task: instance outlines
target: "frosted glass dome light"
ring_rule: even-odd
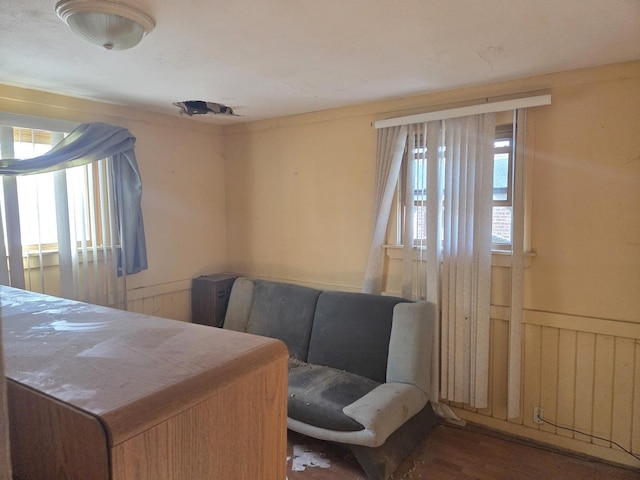
[[[146,14],[130,6],[106,0],[60,0],[55,7],[56,13],[71,29],[74,33],[89,43],[111,50],[119,50],[131,48],[139,43],[143,37],[151,31],[155,25],[154,21]]]

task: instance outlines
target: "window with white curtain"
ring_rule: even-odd
[[[16,177],[20,222],[21,243],[24,257],[41,249],[45,251],[57,251],[58,238],[56,224],[56,216],[54,182],[54,172]],[[13,150],[15,158],[24,159],[35,157],[48,152],[56,142],[56,138],[62,138],[64,133],[13,127],[8,127],[13,129]],[[66,171],[67,177],[67,188],[69,195],[73,198],[80,198],[87,187],[84,178],[86,174],[86,167],[75,167]],[[6,230],[6,213],[3,200],[2,205],[3,230],[5,234],[5,245],[7,245]],[[0,198],[4,199],[4,192],[3,183],[0,183]],[[79,219],[75,228],[82,227]]]
[[[513,164],[515,156],[514,128],[512,123],[496,125],[496,133],[494,145],[493,203],[492,208],[492,249],[500,251],[511,251],[513,214],[512,209],[513,203]],[[414,139],[414,146],[406,148],[403,160],[402,169],[413,168],[414,172],[413,201],[413,208],[406,204],[402,179],[407,177],[403,174],[399,178],[397,189],[397,197],[399,201],[399,206],[396,210],[398,218],[397,239],[397,244],[403,244],[402,232],[406,230],[402,227],[406,221],[413,221],[414,245],[424,245],[426,240],[425,212],[427,207],[425,177],[427,148],[423,148],[424,142],[420,139]]]
[[[114,252],[119,247],[113,221],[114,204],[110,191],[112,184],[110,160],[104,159],[97,162],[53,172],[0,177],[0,202],[3,234],[1,255],[7,263],[11,243],[20,242],[24,275],[24,287],[28,290],[110,306],[119,306],[118,294],[119,284]],[[27,159],[45,154],[68,133],[7,126],[0,126],[0,150],[3,158]],[[66,268],[73,279],[72,285],[62,282],[58,272]],[[8,271],[14,279],[18,277],[9,263]],[[19,240],[14,237],[19,231]],[[18,219],[11,212],[17,212]]]
[[[397,249],[384,247],[385,240],[394,243],[402,239],[401,256],[387,255],[400,263],[401,296],[407,298],[432,302],[440,314],[431,351],[431,402],[438,415],[456,419],[455,414],[438,399],[467,404],[476,408],[486,408],[488,398],[490,299],[492,261],[499,256],[491,254],[499,244],[508,245],[509,255],[500,255],[510,269],[509,336],[507,384],[507,418],[520,416],[524,248],[528,245],[525,226],[525,173],[524,152],[527,109],[551,104],[551,95],[538,95],[494,102],[480,102],[475,105],[376,121],[377,137],[375,194],[373,200],[374,225],[363,285],[363,292],[381,294],[385,275],[384,254]],[[492,236],[497,212],[506,215],[506,227],[498,243]],[[506,115],[511,117],[511,131],[504,131],[498,126],[509,121]],[[397,187],[400,177],[406,179],[402,189]],[[400,211],[393,215],[394,200]],[[415,180],[416,176],[425,177],[422,184]],[[424,217],[421,221],[413,219],[413,215]]]

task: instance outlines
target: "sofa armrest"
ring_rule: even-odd
[[[380,445],[386,440],[388,436],[413,416],[422,410],[428,401],[428,395],[419,388],[409,384],[397,383],[385,383],[377,387],[366,395],[349,405],[343,408],[343,413],[363,425],[366,430],[373,432],[375,439],[375,444]]]
[[[247,328],[253,300],[254,286],[253,281],[243,277],[238,277],[235,281],[232,287],[223,328],[243,332],[247,332]]]
[[[393,320],[389,348],[386,377],[386,383],[404,383],[413,385],[426,392],[430,392],[431,360],[434,351],[435,309],[433,303],[423,302],[400,303],[395,306],[393,313]]]

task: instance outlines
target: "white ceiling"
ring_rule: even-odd
[[[178,116],[178,109],[171,103],[184,100],[203,100],[230,105],[241,117],[199,116],[197,120],[226,124],[275,117],[571,69],[640,59],[640,0],[126,0],[128,4],[146,12],[156,21],[156,28],[134,49],[110,52],[87,44],[76,38],[54,12],[55,0],[0,0],[0,82],[129,106]]]

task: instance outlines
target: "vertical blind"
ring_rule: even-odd
[[[432,384],[432,396],[463,403],[480,408],[487,404],[491,258],[491,217],[493,186],[493,148],[495,129],[495,114],[485,114],[409,125],[407,159],[409,164],[405,169],[404,190],[405,204],[410,211],[404,222],[403,244],[402,297],[433,302],[441,313],[440,343],[434,346],[433,363],[440,364],[440,372],[434,372],[434,378],[440,378],[440,385]]]
[[[517,112],[517,134],[513,139],[514,144],[524,146],[525,118],[526,108],[551,104],[550,94],[480,104],[473,106],[377,121],[378,143],[374,231],[363,288],[368,293],[381,293],[384,233],[390,213],[391,201],[381,202],[381,198],[389,199],[399,177],[403,149],[408,144],[407,153],[414,161],[426,163],[418,168],[405,169],[405,204],[423,218],[415,224],[407,220],[411,216],[405,212],[403,244],[402,296],[436,303],[441,313],[441,324],[436,326],[440,342],[424,348],[432,348],[431,402],[438,414],[449,417],[452,413],[437,402],[441,398],[481,407],[487,404],[490,290],[491,280],[491,206],[490,171],[468,162],[465,158],[486,157],[486,167],[493,168],[492,157],[495,120],[485,115],[509,111]],[[521,367],[521,342],[523,263],[525,241],[524,226],[524,151],[520,147],[516,152],[513,180],[513,199],[511,295],[509,331],[508,418],[520,415]],[[473,116],[482,120],[477,134],[485,139],[479,142],[455,125],[468,121]],[[427,229],[421,244],[415,244],[415,229]],[[473,193],[478,187],[479,196]]]

